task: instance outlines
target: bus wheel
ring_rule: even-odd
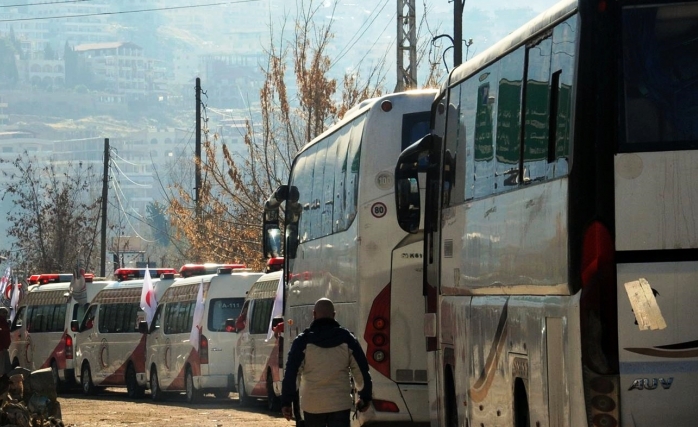
[[[514,391],[514,427],[530,427],[530,423],[529,408],[526,389],[522,379],[516,377]]]
[[[145,393],[144,387],[143,387],[138,384],[135,370],[133,364],[129,364],[126,371],[126,381],[127,393],[130,398],[134,399],[143,397]]]
[[[241,369],[238,373],[237,389],[239,397],[239,405],[243,407],[250,406],[251,402],[251,398],[247,395],[244,383],[244,378]]]
[[[88,363],[84,363],[82,367],[81,374],[81,382],[84,395],[92,395],[96,394],[96,388],[92,380],[91,375],[91,371]]]
[[[150,384],[151,397],[153,401],[158,401],[162,400],[163,393],[159,386],[158,375],[155,366],[151,367]]]
[[[193,376],[191,368],[187,368],[185,376],[186,400],[189,403],[196,403],[199,401],[202,394],[201,391],[196,389],[194,385]]]
[[[267,370],[267,375],[266,385],[267,391],[267,407],[270,412],[277,413],[281,410],[281,402],[280,397],[275,394],[273,387],[273,378],[271,370]]]

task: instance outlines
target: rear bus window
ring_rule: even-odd
[[[698,5],[693,3],[656,6],[634,6],[624,8],[622,16],[623,34],[623,63],[625,114],[625,141],[621,151],[664,151],[698,148]]]
[[[244,302],[244,298],[222,298],[220,299],[212,299],[209,305],[208,326],[208,330],[222,332],[220,331],[225,331],[225,324],[227,319],[232,319],[236,320],[240,314]]]

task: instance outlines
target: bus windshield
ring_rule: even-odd
[[[625,114],[625,143],[621,146],[622,151],[664,151],[698,148],[698,4],[671,4],[670,5],[636,6],[624,8],[622,16],[623,32],[623,63]]]

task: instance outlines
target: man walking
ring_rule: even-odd
[[[335,311],[333,302],[325,297],[315,303],[313,314],[314,319],[309,328],[295,338],[289,352],[282,387],[282,412],[287,421],[292,418],[292,403],[296,390],[297,380],[300,375],[300,403],[303,413],[306,427],[348,427],[350,423],[350,412],[352,407],[350,375],[353,379],[360,398],[355,406],[361,411],[367,410],[372,398],[372,382],[366,357],[354,335],[335,321]]]

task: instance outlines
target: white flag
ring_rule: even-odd
[[[274,337],[274,332],[272,329],[272,323],[274,319],[283,315],[283,293],[284,289],[283,278],[283,274],[281,274],[278,284],[269,324],[267,337],[265,340],[266,343]]]
[[[203,278],[201,281],[196,300],[195,310],[193,315],[192,328],[190,335],[190,343],[198,352],[199,348],[199,342],[203,326],[204,308],[205,308],[203,294]]]
[[[73,274],[70,285],[69,289],[72,296],[75,301],[81,304],[87,304],[87,292],[85,279],[84,275],[86,270],[82,269],[77,269]]]
[[[11,267],[8,266],[5,271],[0,281],[0,290],[2,297],[4,307],[9,305],[11,296],[9,292],[11,285]]]
[[[13,286],[10,308],[10,322],[13,322],[18,307],[20,296],[20,290],[21,284],[16,282]]]
[[[144,278],[142,291],[140,305],[144,311],[146,315],[146,320],[149,327],[154,317],[157,306],[157,298],[150,275],[149,271],[146,267]]]

